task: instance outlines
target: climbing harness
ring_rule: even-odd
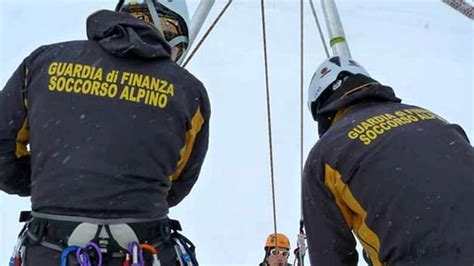
[[[123,266],[144,266],[146,261],[152,261],[152,266],[161,266],[157,248],[161,245],[167,245],[176,250],[176,254],[181,266],[198,266],[194,244],[178,231],[182,231],[179,221],[169,219],[123,224],[95,224],[77,221],[81,218],[65,216],[61,216],[61,220],[50,219],[60,216],[27,212],[22,212],[20,222],[26,222],[24,227],[20,233],[9,266],[21,266],[24,261],[26,240],[30,244],[38,244],[44,247],[61,252],[60,259],[60,266],[68,266],[68,257],[75,257],[80,266],[101,266],[113,258],[124,258]]]

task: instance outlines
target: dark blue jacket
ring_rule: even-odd
[[[383,86],[371,79],[355,76],[345,82],[340,90],[317,114],[322,118],[331,117],[332,124],[312,149],[306,162],[303,180],[303,210],[311,264],[324,266],[357,265],[358,257],[354,235],[361,242],[373,265],[474,265],[474,214],[473,210],[474,196],[474,150],[464,132],[458,125],[450,124],[439,116],[423,108],[402,104],[389,87]]]
[[[90,16],[87,21],[88,40],[59,43],[40,47],[24,60],[0,93],[0,189],[7,193],[25,196],[31,195],[32,209],[36,212],[97,218],[153,218],[166,216],[169,207],[178,204],[190,191],[198,177],[208,146],[210,107],[208,96],[201,82],[170,59],[170,48],[154,27],[127,14],[108,11],[99,11]],[[27,150],[28,143],[31,153]]]

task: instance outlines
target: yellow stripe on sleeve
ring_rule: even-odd
[[[354,197],[349,187],[342,181],[341,174],[326,163],[325,170],[325,185],[331,192],[334,195],[337,205],[341,211],[347,224],[354,232],[362,244],[365,250],[369,255],[373,265],[376,266],[387,265],[379,260],[380,242],[379,238],[375,232],[366,225],[365,220],[367,216],[367,212]]]
[[[29,130],[28,122],[26,118],[23,124],[23,125],[17,134],[16,143],[16,149],[15,153],[17,158],[19,158],[25,156],[30,155],[30,153],[27,149],[27,146],[29,142],[30,137]]]
[[[187,163],[191,155],[196,137],[200,131],[204,122],[204,118],[199,108],[198,108],[191,121],[191,128],[187,131],[186,136],[186,141],[184,147],[180,151],[180,159],[177,165],[176,172],[169,176],[169,178],[172,181],[177,180]]]

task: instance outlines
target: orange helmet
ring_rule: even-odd
[[[289,251],[290,247],[290,242],[287,236],[283,234],[279,233],[277,233],[275,238],[275,234],[271,234],[267,237],[265,245],[265,248],[271,248],[275,247],[288,249]]]

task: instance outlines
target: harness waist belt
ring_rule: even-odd
[[[54,249],[59,251],[69,246],[83,246],[92,241],[96,242],[104,249],[104,253],[122,253],[127,250],[128,243],[135,241],[142,243],[147,243],[153,245],[168,241],[171,237],[171,229],[180,230],[179,222],[174,220],[164,219],[146,222],[129,223],[97,224],[85,222],[59,220],[33,217],[31,217],[27,223],[27,235],[32,241],[37,242],[46,247]]]

